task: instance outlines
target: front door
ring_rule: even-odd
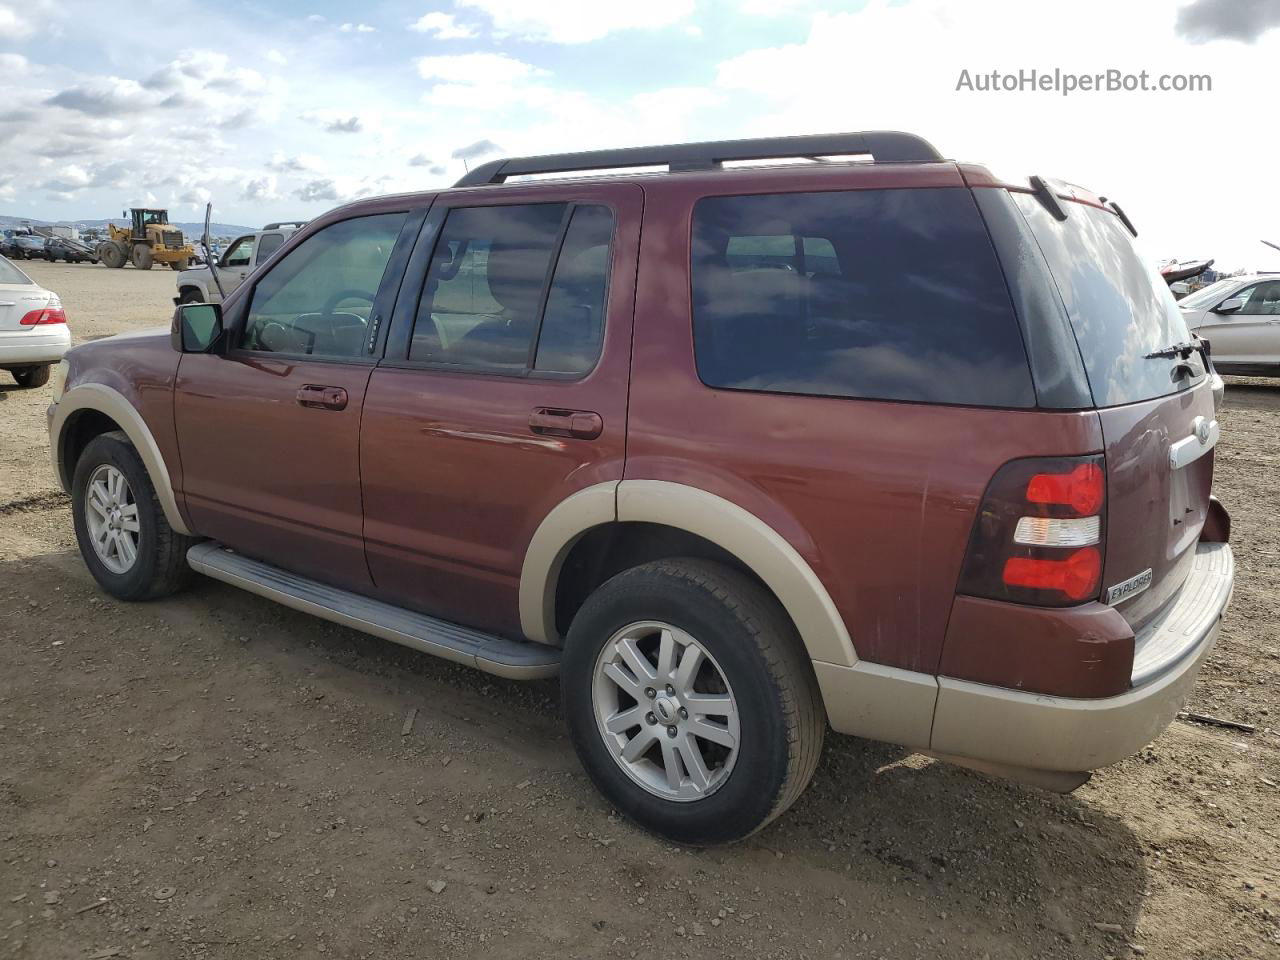
[[[1211,341],[1213,359],[1224,364],[1263,364],[1272,365],[1280,363],[1280,280],[1270,280],[1255,284],[1232,296],[1245,300],[1240,310],[1227,314],[1208,313],[1200,332]]]
[[[235,239],[223,255],[218,264],[219,278],[224,292],[228,296],[243,283],[251,271],[255,240],[252,234]]]
[[[501,634],[519,637],[518,584],[524,554],[539,523],[560,502],[583,487],[621,479],[625,451],[626,411],[637,252],[643,193],[635,184],[568,185],[552,193],[544,183],[535,190],[482,188],[451,193],[433,207],[396,306],[387,352],[369,383],[361,440],[366,550],[379,595],[395,603]]]
[[[414,229],[404,229],[408,213],[400,211],[342,220],[316,230],[232,302],[227,311],[230,342],[226,355],[184,354],[175,389],[175,413],[187,509],[194,529],[246,554],[347,589],[368,591],[371,587],[362,544],[358,453],[361,406],[373,367],[371,319],[389,314],[405,258],[391,259],[398,242],[412,244]]]

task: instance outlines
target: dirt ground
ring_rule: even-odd
[[[703,851],[670,847],[617,818],[588,784],[562,732],[556,685],[503,682],[295,613],[213,581],[161,603],[122,605],[98,591],[75,550],[69,509],[49,470],[44,418],[49,388],[19,391],[0,373],[0,838],[0,958],[486,957],[1069,958],[1280,958],[1280,633],[1275,576],[1280,549],[1280,382],[1232,381],[1227,394],[1216,491],[1232,513],[1239,582],[1217,649],[1195,688],[1190,709],[1255,725],[1253,735],[1180,721],[1144,750],[1065,798],[997,781],[889,747],[831,735],[814,784],[787,816],[741,846]],[[27,266],[37,281],[59,292],[79,341],[168,321],[173,273],[42,263]]]

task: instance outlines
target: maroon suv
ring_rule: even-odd
[[[1132,247],[1133,225],[1114,203],[1058,181],[1002,182],[980,167],[943,160],[925,140],[896,132],[642,148],[494,161],[448,190],[359,201],[310,222],[221,305],[180,305],[171,330],[95,341],[66,356],[49,413],[55,469],[74,498],[76,535],[91,573],[115,597],[138,600],[175,591],[193,569],[318,616],[506,677],[560,676],[568,727],[585,768],[611,803],[655,832],[694,844],[743,838],[789,807],[813,775],[826,726],[1064,791],[1142,746],[1172,720],[1212,645],[1234,581],[1227,514],[1211,496],[1216,390],[1206,342],[1191,338],[1167,289]]]

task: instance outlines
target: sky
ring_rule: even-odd
[[[1137,226],[1144,251],[1152,260],[1216,258],[1219,267],[1280,270],[1280,254],[1259,241],[1280,242],[1276,100],[1280,42],[1280,0],[865,0],[820,3],[807,0],[374,0],[332,3],[30,0],[0,0],[0,214],[71,220],[116,216],[128,205],[168,206],[174,220],[200,219],[208,199],[218,221],[254,225],[277,219],[306,219],[356,197],[448,186],[473,164],[500,156],[695,140],[882,129],[922,134],[948,158],[980,162],[1011,179],[1036,174],[1077,182],[1121,203]],[[1123,91],[981,90],[978,77],[1032,70],[1076,74],[1208,75],[1211,90]]]

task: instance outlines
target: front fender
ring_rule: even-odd
[[[69,466],[63,462],[64,432],[79,411],[89,410],[100,412],[114,421],[128,437],[144,463],[167,521],[176,532],[188,536],[193,535],[179,509],[169,470],[158,444],[143,418],[123,394],[106,384],[90,382],[81,384],[65,392],[60,400],[49,408],[48,415],[52,465],[64,491],[70,492],[71,480]]]

